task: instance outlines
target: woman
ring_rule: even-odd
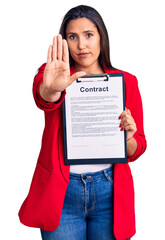
[[[53,37],[53,44],[49,47],[48,52],[47,63],[41,66],[34,80],[33,89],[34,98],[38,107],[43,110],[45,114],[45,129],[44,129],[41,149],[29,193],[19,212],[20,221],[24,224],[28,226],[40,228],[43,240],[69,239],[76,240],[92,239],[97,240],[114,239],[121,240],[130,239],[135,233],[134,196],[133,182],[131,172],[128,164],[115,164],[79,165],[65,166],[64,161],[63,126],[62,115],[62,105],[65,95],[65,89],[78,78],[87,74],[112,73],[124,73],[125,84],[126,104],[127,109],[121,113],[120,117],[121,121],[120,128],[127,131],[127,149],[128,161],[134,161],[146,150],[146,142],[143,127],[143,117],[142,104],[136,77],[126,72],[113,68],[110,61],[109,52],[109,43],[107,31],[102,19],[98,12],[93,8],[86,6],[79,6],[70,10],[65,16],[60,29],[60,35]]]

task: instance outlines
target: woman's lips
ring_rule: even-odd
[[[90,54],[88,53],[79,53],[78,56],[81,57],[86,57]]]

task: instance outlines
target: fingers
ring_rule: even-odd
[[[131,117],[131,113],[129,109],[126,109],[126,110],[122,112],[122,113],[119,117],[119,119],[121,119],[120,127],[122,128],[121,130],[125,129],[123,130],[127,131],[131,131],[133,134],[137,131],[136,124],[132,116]]]
[[[135,122],[134,121],[130,121],[126,120],[123,122],[122,121],[120,125],[121,129],[122,130],[129,131],[133,131],[135,133],[137,131]]]
[[[69,53],[67,41],[64,39],[62,39],[62,37],[60,34],[56,36],[53,39],[53,43],[52,47],[50,44],[48,51],[47,62],[51,63],[53,61],[59,60],[69,63]]]
[[[47,62],[47,63],[51,63],[52,59],[52,48],[54,48],[50,45],[48,49]]]
[[[75,80],[81,77],[86,75],[86,72],[82,72],[84,71],[80,72],[77,72],[70,77],[70,81],[68,82],[68,86],[72,84]]]
[[[58,60],[62,60],[63,49],[62,44],[63,46],[62,40],[62,36],[59,34],[53,38],[53,44],[52,57],[53,59],[51,60],[55,61]]]
[[[67,41],[64,39],[63,38],[62,45],[63,52],[63,56],[62,60],[67,63],[69,63],[69,53]]]
[[[134,124],[129,124],[125,126],[124,125],[124,130],[127,131],[129,131],[136,132],[136,128]]]
[[[57,35],[57,58],[58,60],[62,60],[62,37],[59,33],[59,35]]]
[[[126,115],[121,118],[121,122],[122,126],[126,126],[130,124],[133,124],[134,120],[133,120],[132,116],[128,115]]]
[[[52,61],[58,60],[57,59],[57,37],[56,35],[53,39],[53,43],[52,52]]]
[[[119,117],[119,119],[120,119],[127,115],[131,115],[131,113],[129,109],[125,109],[127,110],[123,111]]]

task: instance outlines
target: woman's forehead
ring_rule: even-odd
[[[97,31],[97,27],[95,25],[90,19],[83,17],[84,18],[80,18],[72,20],[67,24],[66,31],[67,34],[71,32],[75,33],[78,32],[91,31],[89,30],[93,31]]]

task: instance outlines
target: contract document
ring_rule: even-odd
[[[77,164],[122,163],[127,163],[126,144],[126,132],[119,129],[120,122],[119,117],[125,108],[124,74],[115,74],[88,75],[78,79],[66,89],[66,94],[63,106],[64,133],[65,165]]]

